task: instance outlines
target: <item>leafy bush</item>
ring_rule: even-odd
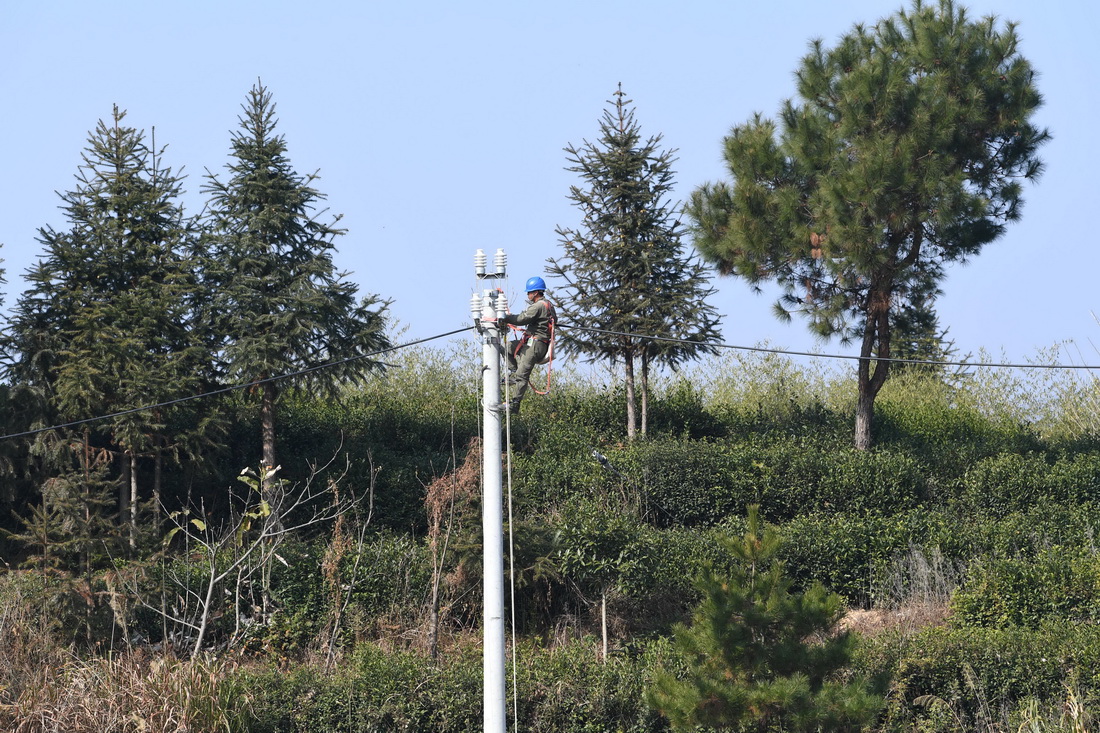
[[[1051,496],[1053,487],[1050,466],[1044,456],[1033,454],[1024,455],[1003,453],[980,460],[962,477],[960,490],[957,500],[960,511],[994,517],[1001,517],[1013,512],[1024,510]]]
[[[753,499],[756,490],[753,472],[745,471],[745,455],[733,452],[724,444],[668,438],[640,441],[609,456],[623,475],[625,480],[637,493],[651,521],[660,527],[712,525],[733,514],[743,514],[745,504]]]
[[[857,648],[855,664],[864,674],[890,678],[887,711],[879,729],[886,731],[932,730],[937,731],[974,730],[993,712],[1015,710],[1024,700],[1057,701],[1064,698],[1066,680],[1075,679],[1083,696],[1094,701],[1100,693],[1100,626],[1059,623],[1044,624],[1037,629],[931,628],[915,635],[882,637],[866,641]]]
[[[951,602],[955,617],[963,625],[1001,628],[1015,626],[1035,627],[1050,618],[1095,624],[1100,618],[1100,558],[1095,553],[1081,549],[1055,546],[1042,551],[1035,559],[1000,558],[989,559],[972,564],[967,582],[956,593]]]
[[[1049,484],[1052,494],[1059,501],[1070,504],[1093,503],[1100,502],[1100,455],[1093,453],[1062,455],[1050,469]]]
[[[1035,449],[1036,443],[1023,421],[1011,415],[991,415],[981,407],[988,399],[970,394],[973,389],[995,389],[987,382],[971,382],[962,388],[935,376],[914,371],[903,371],[891,377],[876,401],[876,439],[878,444],[907,452],[939,468],[944,475],[953,475],[974,461],[1001,452]]]
[[[657,380],[652,380],[650,399],[648,407],[648,435],[652,437],[660,435],[673,435],[697,440],[722,437],[727,434],[727,425],[713,415],[707,407],[702,390],[683,378],[679,378],[666,385]]]
[[[869,452],[846,449],[828,456],[827,470],[821,481],[818,500],[821,509],[845,514],[871,512],[894,514],[913,509],[927,497],[926,468],[912,458],[887,450]]]
[[[837,445],[850,440],[853,408],[850,400],[835,397],[842,392],[851,393],[850,376],[839,373],[830,363],[814,360],[809,363],[774,353],[739,351],[706,358],[684,372],[691,383],[698,386],[706,407],[725,427],[728,435],[798,436],[821,445]]]
[[[972,518],[971,546],[968,553],[972,557],[986,556],[1002,558],[1034,558],[1050,546],[1081,547],[1092,548],[1100,530],[1100,512],[1096,503],[1064,504],[1041,500],[1037,504],[996,519]]]
[[[477,646],[455,650],[436,663],[419,654],[364,645],[345,663],[329,674],[316,667],[302,666],[287,674],[275,669],[241,672],[241,679],[251,696],[253,713],[252,732],[340,733],[344,731],[408,731],[446,733],[481,729],[482,712],[482,660]],[[664,722],[641,701],[656,653],[644,650],[637,656],[613,656],[604,664],[597,659],[594,640],[548,650],[523,643],[518,649],[519,721],[513,721],[518,730],[551,733],[613,731],[636,733],[668,730]],[[508,713],[513,709],[509,698]]]
[[[332,623],[335,607],[346,605],[342,611],[343,645],[365,633],[373,634],[381,627],[398,621],[410,622],[422,612],[430,581],[430,564],[424,546],[409,535],[399,535],[386,531],[366,536],[361,549],[353,542],[348,544],[328,580],[323,562],[328,547],[323,541],[291,542],[279,549],[284,562],[272,565],[271,596],[277,609],[266,626],[253,629],[249,636],[251,648],[260,648],[282,660],[292,658],[309,648]]]

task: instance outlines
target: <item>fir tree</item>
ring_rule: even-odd
[[[718,339],[719,316],[705,300],[714,291],[708,287],[709,277],[700,261],[682,251],[680,222],[674,217],[667,198],[673,186],[674,150],[660,150],[661,135],[642,140],[641,130],[620,87],[600,121],[600,141],[565,148],[570,164],[567,170],[580,174],[584,186],[571,186],[569,197],[582,214],[583,228],[557,228],[564,253],[559,259],[549,258],[549,272],[565,281],[558,293],[560,312],[575,328],[562,330],[564,343],[592,360],[606,359],[623,365],[627,403],[626,428],[631,439],[638,429],[635,368],[641,366],[641,433],[646,432],[649,366],[658,362],[674,367],[713,349],[708,344]],[[647,340],[644,335],[655,335],[675,340]]]
[[[1020,55],[1014,24],[999,29],[994,17],[974,22],[950,0],[928,5],[916,0],[911,8],[868,28],[859,24],[831,50],[816,40],[797,73],[799,103],[785,102],[778,124],[760,115],[736,128],[725,141],[725,156],[734,184],[707,184],[695,192],[688,207],[698,249],[725,273],[738,275],[754,285],[773,280],[785,290],[775,309],[781,319],[802,312],[815,334],[860,342],[854,445],[861,450],[871,446],[874,400],[888,377],[898,316],[914,298],[933,293],[950,262],[965,262],[1021,215],[1022,181],[1037,178],[1042,166],[1036,152],[1050,135],[1029,122],[1041,102],[1030,63]]]
[[[133,538],[139,523],[140,490],[138,458],[154,457],[153,493],[159,491],[162,455],[180,447],[163,429],[171,410],[137,410],[196,392],[206,354],[194,331],[189,302],[195,293],[194,266],[184,257],[192,231],[178,202],[182,180],[161,163],[162,153],[147,146],[143,132],[122,124],[126,113],[115,106],[110,124],[100,121],[88,140],[74,190],[61,195],[69,228],[59,231],[47,226],[38,235],[46,253],[27,275],[30,286],[17,303],[9,332],[7,376],[15,383],[37,389],[50,409],[44,417],[60,424],[135,410],[68,435],[40,436],[40,440],[71,447],[77,459],[75,470],[53,448],[40,448],[37,455],[58,457],[56,468],[76,477],[64,485],[77,486],[82,477],[94,474],[86,456],[107,452],[123,459],[113,475]]]
[[[686,674],[658,671],[647,694],[649,702],[670,720],[674,730],[697,730],[696,726],[743,731],[859,731],[874,718],[882,702],[860,679],[845,681],[838,674],[849,660],[854,638],[834,630],[842,614],[842,600],[817,583],[803,593],[793,593],[776,555],[781,540],[773,528],[762,529],[757,507],[751,506],[746,533],[739,539],[728,538],[724,544],[736,564],[729,578],[707,568],[698,584],[703,597],[690,625],[675,628],[675,647],[686,668]]]
[[[259,83],[250,90],[238,131],[232,136],[232,157],[225,182],[209,173],[204,190],[210,195],[209,241],[204,264],[207,299],[204,308],[222,378],[233,383],[258,382],[262,431],[262,460],[265,466],[275,467],[276,407],[281,390],[279,377],[331,361],[340,363],[334,367],[316,370],[298,382],[333,391],[345,379],[354,378],[379,363],[357,358],[390,345],[383,331],[386,304],[371,295],[356,303],[356,286],[334,269],[334,240],[345,231],[335,227],[338,217],[329,223],[319,221],[316,207],[325,197],[312,186],[318,175],[299,176],[288,159],[286,140],[275,132],[277,122],[271,94]]]

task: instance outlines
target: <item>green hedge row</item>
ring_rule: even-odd
[[[949,508],[963,515],[999,518],[1048,502],[1068,504],[1100,501],[1100,453],[1062,455],[1000,453],[973,461],[958,474],[890,447],[864,452],[849,448],[825,447],[805,438],[774,436],[701,440],[664,436],[617,445],[600,445],[594,432],[554,425],[528,451],[515,454],[514,485],[526,511],[547,512],[576,495],[628,495],[643,504],[653,525],[666,527],[716,525],[731,516],[743,515],[747,505],[757,503],[767,520],[780,523],[807,514],[853,515],[871,513],[889,515],[907,512],[919,506]],[[611,465],[603,467],[592,451],[599,451]]]
[[[1019,725],[1019,714],[1028,700],[1039,700],[1046,706],[1056,706],[1066,699],[1068,684],[1088,710],[1100,700],[1100,627],[1062,622],[1046,624],[1036,629],[931,628],[912,636],[887,636],[860,644],[854,663],[861,672],[889,682],[888,705],[878,731],[1024,730]]]
[[[851,670],[877,680],[888,702],[874,730],[883,732],[1018,729],[1022,712],[1031,700],[1053,709],[1066,699],[1068,685],[1086,708],[1100,701],[1100,630],[1096,626],[1060,623],[1029,629],[930,628],[914,635],[887,635],[860,641]],[[437,663],[417,652],[385,650],[375,645],[366,645],[330,672],[316,666],[300,666],[290,671],[242,669],[236,681],[248,691],[252,733],[300,733],[357,731],[419,731],[425,733],[476,730],[481,726],[481,656],[476,646],[444,654]],[[642,694],[656,667],[672,663],[667,640],[639,644],[629,653],[614,655],[604,664],[597,658],[597,640],[589,638],[553,650],[521,644],[518,662],[518,720],[512,720],[512,683],[507,684],[509,727],[542,733],[652,732],[669,730],[666,722],[646,706]]]
[[[1048,547],[1089,548],[1100,529],[1100,507],[1096,504],[1066,505],[1046,502],[997,518],[969,516],[944,508],[934,509],[917,508],[898,514],[833,515],[821,514],[802,516],[780,525],[784,542],[781,554],[790,575],[801,585],[817,579],[855,605],[892,600],[889,595],[903,593],[921,579],[897,576],[909,572],[906,561],[916,552],[928,558],[935,554],[960,573],[970,565],[969,577],[980,579],[984,567],[1007,567],[1014,562],[1027,565],[1043,555]],[[989,561],[989,566],[974,561]]]
[[[970,567],[968,580],[953,597],[952,604],[955,619],[961,624],[984,627],[1036,627],[1050,619],[1059,619],[1096,625],[1100,618],[1100,558],[1094,548],[1053,546],[1040,552],[1036,558],[994,558],[981,560]]]
[[[859,452],[852,449],[828,450],[799,439],[752,439],[740,442],[727,440],[696,441],[678,438],[653,438],[618,447],[595,448],[590,436],[582,433],[555,442],[557,453],[541,448],[529,454],[516,456],[515,482],[525,507],[533,511],[548,511],[575,495],[626,495],[643,505],[650,522],[659,527],[716,525],[733,516],[743,516],[747,505],[758,504],[768,521],[783,521],[807,513],[843,514],[872,512],[891,513],[906,511],[925,502],[929,494],[928,468],[908,456],[888,451]],[[598,449],[611,465],[603,467],[592,451]]]
[[[434,733],[464,733],[482,728],[482,658],[478,646],[445,655],[437,662],[422,654],[409,651],[385,651],[376,645],[362,645],[351,658],[330,673],[314,666],[300,666],[287,673],[277,670],[241,672],[243,685],[249,690],[252,714],[251,733],[360,733],[367,731]],[[645,733],[669,730],[665,722],[645,705],[642,694],[662,645],[647,648],[635,656],[613,656],[604,664],[597,659],[597,641],[592,640],[550,650],[521,645],[518,662],[518,720],[513,720],[511,665],[509,661],[508,707],[509,727],[534,733],[599,732]]]

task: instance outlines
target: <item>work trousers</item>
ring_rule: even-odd
[[[541,340],[530,338],[524,340],[511,342],[507,355],[509,370],[514,373],[514,379],[517,383],[513,397],[517,401],[523,397],[529,386],[529,378],[534,367],[546,357],[549,344]]]

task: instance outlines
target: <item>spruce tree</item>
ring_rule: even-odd
[[[747,532],[739,539],[729,538],[723,544],[735,563],[728,578],[708,567],[697,585],[703,596],[690,625],[676,627],[674,645],[687,673],[658,670],[647,694],[648,701],[671,721],[673,730],[713,729],[747,731],[859,731],[874,718],[883,701],[861,679],[845,680],[839,674],[849,660],[854,639],[847,632],[835,633],[842,611],[842,600],[817,583],[802,593],[794,592],[776,555],[781,539],[772,527],[763,528],[756,505],[750,507]]]
[[[263,465],[275,467],[276,407],[284,383],[279,377],[329,362],[343,362],[334,367],[315,370],[293,384],[306,384],[332,392],[345,380],[356,377],[379,363],[355,358],[389,346],[384,332],[386,304],[373,295],[356,302],[357,287],[336,270],[333,262],[334,240],[345,232],[335,226],[339,217],[327,223],[317,218],[326,212],[315,207],[326,197],[312,186],[318,175],[300,176],[291,165],[284,137],[276,133],[275,106],[269,91],[258,82],[250,91],[240,120],[240,129],[232,135],[232,158],[226,167],[229,176],[224,181],[209,173],[204,190],[209,196],[208,242],[203,265],[206,291],[205,318],[218,357],[221,378],[232,383],[259,382]]]
[[[854,445],[861,450],[871,447],[874,400],[888,377],[898,316],[915,297],[932,294],[951,262],[964,262],[1003,234],[1008,223],[1020,218],[1023,181],[1037,178],[1042,166],[1036,152],[1050,135],[1030,122],[1041,101],[1032,67],[1020,53],[1015,24],[999,26],[994,17],[972,22],[963,8],[948,0],[928,5],[916,0],[912,7],[869,27],[858,25],[831,50],[815,40],[797,73],[799,102],[785,101],[778,123],[759,115],[734,129],[725,141],[725,158],[734,183],[705,184],[693,194],[688,208],[698,249],[725,273],[740,276],[753,285],[772,280],[784,290],[775,310],[781,319],[800,312],[823,339],[835,336],[860,343]]]
[[[566,147],[571,172],[579,173],[583,185],[572,186],[568,197],[581,212],[583,225],[578,229],[559,227],[557,231],[564,252],[560,258],[549,258],[549,272],[564,283],[556,292],[561,316],[576,328],[562,330],[564,344],[590,359],[623,364],[626,395],[626,425],[628,437],[633,438],[638,430],[635,366],[641,365],[641,433],[646,431],[649,366],[659,362],[674,367],[714,348],[707,345],[718,339],[719,316],[706,300],[711,293],[708,274],[698,259],[683,252],[681,227],[667,199],[674,184],[674,150],[660,150],[661,135],[645,139],[620,86],[601,118],[599,142]],[[648,334],[676,340],[645,339]]]
[[[44,418],[56,423],[86,420],[177,399],[197,392],[207,353],[194,332],[190,304],[195,292],[194,267],[183,254],[190,248],[191,229],[180,205],[181,179],[162,163],[162,152],[147,146],[144,133],[122,124],[126,113],[115,107],[110,123],[100,121],[88,140],[73,190],[61,195],[69,227],[60,231],[48,226],[38,232],[45,254],[26,276],[30,286],[17,303],[9,332],[7,376],[15,383],[37,389],[50,409]],[[134,542],[140,501],[158,491],[163,455],[180,449],[179,436],[169,436],[164,427],[173,409],[139,410],[63,435],[42,435],[37,455],[57,459],[56,469],[71,476],[57,485],[79,487],[101,468],[103,452],[121,459],[107,474],[118,488],[120,509],[125,513]],[[153,457],[153,491],[141,491],[139,458]],[[58,445],[71,447],[73,462],[64,459]]]

